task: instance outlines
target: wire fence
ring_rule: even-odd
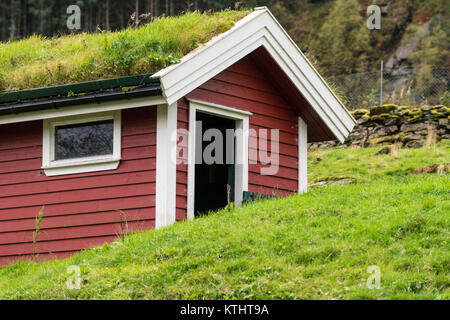
[[[362,108],[366,108],[383,104],[394,104],[408,106],[435,105],[440,104],[449,99],[449,77],[450,67],[442,68],[422,67],[424,68],[417,68],[389,69],[383,71],[383,82],[381,87],[381,73],[380,71],[342,75],[331,77],[339,94],[344,98],[347,108],[351,110]]]

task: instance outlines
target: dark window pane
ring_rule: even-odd
[[[59,160],[112,154],[113,152],[113,120],[109,120],[107,121],[95,122],[72,125],[62,126],[56,127],[55,138],[55,146],[56,150],[55,155],[55,160]]]

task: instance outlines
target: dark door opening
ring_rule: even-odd
[[[227,137],[226,129],[235,129],[235,121],[230,119],[215,116],[198,112],[195,119],[202,122],[202,132],[198,132],[202,135],[209,129],[219,129],[223,138],[223,144],[222,148],[223,160],[219,163],[207,164],[203,158],[197,159],[195,167],[195,183],[194,210],[195,216],[205,214],[209,211],[217,210],[226,207],[228,203],[227,185],[230,185],[230,202],[234,202],[235,168],[234,154],[235,143],[234,138]],[[213,137],[213,141],[202,141],[201,145],[196,144],[196,148],[201,148],[201,154],[200,150],[196,150],[196,155],[203,155],[205,148],[214,141]],[[233,159],[232,163],[226,159]],[[215,157],[215,151],[211,154]]]

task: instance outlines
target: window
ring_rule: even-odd
[[[117,169],[120,160],[121,138],[121,115],[120,111],[116,111],[108,113],[44,120],[43,149],[43,168],[47,176],[70,174]]]
[[[113,120],[105,120],[107,121],[91,122],[81,124],[58,126],[55,129],[55,160],[69,159],[112,154],[113,152]]]

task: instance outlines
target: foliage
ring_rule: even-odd
[[[223,210],[195,220],[178,223],[167,228],[134,234],[100,248],[86,250],[66,260],[36,263],[20,262],[0,270],[0,298],[7,299],[449,299],[449,215],[448,176],[430,175],[412,175],[406,170],[412,167],[423,167],[449,156],[449,143],[440,143],[436,150],[403,150],[397,158],[386,155],[380,156],[391,167],[375,162],[377,149],[337,150],[310,154],[310,160],[320,157],[322,161],[312,163],[310,170],[313,179],[327,168],[329,175],[353,175],[357,169],[367,170],[368,179],[359,179],[355,185],[317,188],[305,194],[284,199],[261,201],[231,211]],[[80,290],[71,290],[66,287],[67,267],[75,264],[81,268],[82,285]],[[381,289],[369,289],[366,285],[369,275],[366,270],[373,265],[379,266],[381,273]]]
[[[432,69],[430,65],[422,65],[417,71],[415,77],[415,83],[414,90],[421,98],[425,98],[429,96],[433,93],[433,89],[436,85],[437,81],[433,76],[432,71]]]
[[[33,233],[33,257],[36,257],[37,241],[39,234],[41,230],[41,225],[44,213],[44,207],[42,207],[39,212],[35,219],[35,230]]]
[[[414,91],[417,94],[422,97],[431,97],[433,94],[438,80],[432,75],[432,66],[439,65],[444,65],[450,63],[449,57],[448,53],[450,49],[450,45],[448,41],[450,34],[449,23],[441,19],[434,19],[430,24],[430,32],[421,36],[417,49],[410,57],[410,59],[417,67],[417,71],[415,76]],[[448,87],[448,79],[446,79],[447,85]],[[434,97],[437,99],[440,97]]]
[[[445,68],[449,66],[449,0],[427,0],[377,1],[382,10],[381,29],[369,31],[366,27],[366,9],[370,2],[365,0],[199,0],[188,1],[158,0],[138,0],[139,26],[152,21],[157,17],[178,15],[196,10],[207,14],[224,9],[251,9],[257,6],[268,6],[300,48],[309,58],[314,57],[316,67],[351,109],[371,105],[377,100],[375,94],[379,87],[379,71],[380,59],[395,67],[391,80],[387,79],[383,101],[407,104],[438,103],[448,85],[448,75]],[[2,70],[0,57],[0,91],[28,87],[30,83],[41,84],[95,79],[103,75],[125,75],[157,69],[176,62],[181,56],[159,50],[160,45],[153,40],[143,41],[130,37],[126,31],[121,38],[104,44],[103,40],[95,41],[86,41],[73,61],[59,61],[58,57],[46,68],[35,70],[38,66],[30,65],[31,74],[22,70],[17,71],[19,85],[9,82],[14,76],[5,78],[9,70]],[[52,0],[39,0],[17,1],[0,2],[0,40],[26,38],[38,34],[38,38],[69,33],[66,26],[67,14],[64,10],[75,1],[61,0],[56,6]],[[86,31],[97,35],[109,33],[104,30],[121,30],[135,24],[131,18],[136,10],[136,0],[115,1],[109,0],[76,0],[82,11],[82,30],[73,33],[83,37]],[[27,49],[15,50],[16,58],[3,62],[13,68],[22,63],[22,50],[26,56]],[[51,50],[40,54],[43,58],[51,60],[54,54]],[[415,74],[411,75],[396,72],[400,70],[415,69]],[[105,56],[104,64],[98,65],[96,57]],[[350,74],[343,86],[339,81]],[[375,81],[365,77],[373,72]],[[75,36],[73,40],[78,44],[79,39]],[[88,47],[91,54],[84,53]],[[142,58],[141,54],[146,55],[151,58]],[[36,45],[29,41],[28,46]],[[399,52],[401,57],[395,58]]]
[[[315,48],[318,59],[329,74],[337,75],[337,74],[358,72],[366,69],[364,56],[367,55],[368,49],[369,33],[364,20],[359,13],[360,6],[357,0],[336,0],[332,9],[325,22],[319,32]],[[360,61],[359,65],[354,61]]]
[[[450,93],[449,91],[445,91],[445,92],[440,99],[440,103],[445,106],[450,107]]]

